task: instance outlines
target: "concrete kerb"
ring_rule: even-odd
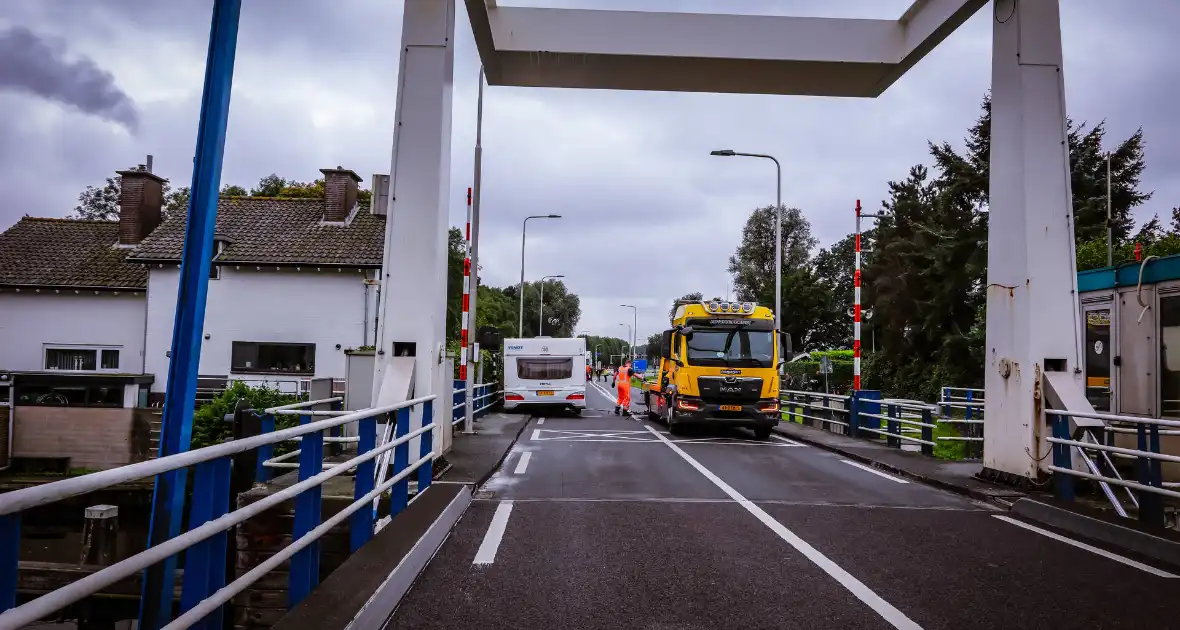
[[[520,426],[516,434],[510,442],[494,465],[481,474],[475,482],[474,487],[476,489],[480,487],[489,480],[496,470],[500,468],[522,434],[529,425],[529,421],[525,421]]]
[[[1046,503],[1027,498],[1023,498],[1015,502],[1011,509],[1013,513],[1080,536],[1115,546],[1180,567],[1180,543],[1131,528],[1108,522]]]
[[[895,475],[962,495],[976,500],[998,505],[1009,509],[1010,504],[995,495],[984,492],[966,485],[962,485],[906,470],[856,453],[785,431],[778,426],[771,428],[775,433],[796,441],[829,451],[858,462]]]

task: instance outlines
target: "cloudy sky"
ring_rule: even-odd
[[[882,96],[874,100],[489,88],[485,103],[482,261],[484,281],[494,285],[514,284],[519,275],[519,220],[530,214],[558,212],[567,218],[530,229],[528,276],[563,274],[584,305],[580,330],[618,335],[631,313],[619,303],[638,304],[640,336],[664,328],[669,300],[688,291],[724,295],[729,280],[725,268],[749,209],[774,200],[773,165],[756,161],[708,157],[715,147],[774,154],[784,162],[784,203],[803,208],[823,246],[852,231],[854,200],[875,208],[885,194],[887,180],[903,177],[910,165],[927,159],[926,139],[960,143],[989,84],[990,10],[985,8]],[[0,15],[0,230],[23,215],[63,216],[72,211],[78,192],[153,153],[157,172],[181,186],[189,182],[212,0],[2,0]],[[340,164],[365,176],[389,171],[402,3],[386,0],[246,0],[243,8],[223,181],[248,187],[269,172],[309,181],[323,168]],[[1106,121],[1113,137],[1124,138],[1142,125],[1148,142],[1144,188],[1156,191],[1140,218],[1180,205],[1180,116],[1174,108],[1180,71],[1172,38],[1180,17],[1180,3],[1173,0],[1062,0],[1068,109],[1075,120]],[[911,0],[581,0],[527,2],[542,6],[897,18]],[[465,13],[458,16],[450,207],[454,225],[464,221],[464,190],[471,182],[478,59]],[[672,239],[688,245],[691,260],[673,260],[654,251],[654,245]]]

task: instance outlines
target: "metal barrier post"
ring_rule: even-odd
[[[934,442],[934,430],[929,426],[923,426],[921,429],[921,439],[928,442]],[[924,425],[933,425],[934,421],[933,414],[930,408],[924,408],[922,412],[922,421]],[[934,456],[934,447],[928,444],[921,444],[921,451],[923,455]]]
[[[1138,512],[1140,521],[1146,524],[1155,525],[1164,525],[1164,510],[1161,496],[1154,493],[1138,491],[1139,507]],[[1145,457],[1138,457],[1137,462],[1138,482],[1144,485],[1156,487],[1162,487],[1160,483],[1159,466],[1158,461]],[[1149,428],[1144,423],[1137,423],[1137,450],[1159,453],[1159,446],[1158,427],[1153,425]]]
[[[368,506],[352,514],[350,518],[350,553],[354,553],[372,538],[375,516],[373,508]],[[375,460],[369,460],[358,465],[354,477],[354,500],[359,500],[375,488]],[[358,421],[358,457],[371,451],[376,447],[376,417],[369,417]]]
[[[1060,499],[1071,501],[1075,498],[1075,481],[1073,476],[1065,473],[1055,473],[1053,479],[1055,496]],[[1069,445],[1059,444],[1052,444],[1053,465],[1060,468],[1072,469],[1072,460]],[[1069,418],[1055,413],[1051,417],[1053,437],[1066,440],[1071,439],[1069,428]]]
[[[898,416],[899,411],[896,404],[887,404],[887,415],[891,419],[887,421],[887,445],[893,447],[901,447],[901,439],[895,436],[900,435],[900,424],[895,420]]]
[[[290,563],[288,608],[293,608],[315,588],[319,580],[320,541],[316,540],[292,556]],[[295,499],[295,511],[293,539],[299,539],[321,524],[322,496],[322,486],[317,486],[301,493]],[[323,466],[323,431],[315,431],[301,437],[298,479],[302,481],[321,473]],[[311,416],[301,416],[301,424],[308,424],[311,420]]]
[[[391,490],[390,509],[390,518],[394,517],[404,509],[408,502],[408,479],[403,479],[392,486]],[[394,462],[391,477],[400,473],[408,466],[409,440],[394,447]],[[397,410],[397,419],[395,439],[409,434],[410,411],[409,407]]]
[[[186,551],[180,610],[185,613],[210,596],[225,585],[228,533],[223,531],[195,544]],[[189,523],[190,531],[229,512],[231,458],[224,457],[198,464],[195,468]],[[200,630],[220,630],[223,625],[224,607],[220,607],[194,626]]]
[[[257,448],[257,456],[256,473],[255,478],[258,483],[265,483],[269,481],[271,477],[271,469],[265,466],[264,463],[273,457],[274,444],[267,444]],[[270,414],[263,414],[260,419],[260,434],[274,433],[276,426],[276,421],[274,415]]]
[[[432,461],[424,463],[417,469],[418,481],[418,487],[417,491],[419,495],[423,492],[430,486],[433,476],[433,458]],[[438,429],[424,432],[420,437],[421,442],[420,451],[420,457],[425,457],[432,454],[433,431]],[[424,424],[431,419],[432,413],[432,401],[428,401],[424,403],[423,420]]]
[[[824,396],[823,398],[824,416],[828,421],[832,420],[832,413],[830,410],[830,401],[828,397]],[[825,423],[821,423],[821,428],[827,430],[829,425]]]
[[[847,429],[847,435],[854,438],[859,437],[859,411],[861,398],[858,390],[854,391],[850,397],[849,406],[849,421]]]
[[[18,578],[21,513],[14,513],[0,516],[0,613],[15,607]]]
[[[343,445],[338,442],[333,442],[328,445],[328,450],[329,454],[334,456],[343,453]],[[332,437],[337,438],[343,436],[343,425],[330,428],[328,434]],[[333,411],[340,411],[342,408],[342,401],[336,401],[330,404],[330,409]]]
[[[970,421],[974,419],[973,392],[969,387],[966,391],[965,419],[969,422],[965,426],[967,431],[962,432],[971,437],[982,437],[979,430],[975,424],[971,424]],[[978,457],[982,459],[982,442],[979,442],[977,447],[975,441],[967,441],[968,451],[973,454],[978,449]]]

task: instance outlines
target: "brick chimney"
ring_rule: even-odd
[[[334,169],[321,169],[325,182],[325,195],[324,222],[344,222],[357,202],[358,183],[362,178],[353,171],[338,166]]]
[[[116,171],[121,178],[119,233],[119,245],[137,245],[161,223],[161,210],[163,203],[163,186],[166,180],[144,169],[140,170]]]

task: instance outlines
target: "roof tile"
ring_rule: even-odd
[[[26,217],[0,235],[0,285],[121,288],[126,289],[144,289],[147,283],[147,270],[143,265],[126,262],[132,248],[117,247],[119,222]]]

